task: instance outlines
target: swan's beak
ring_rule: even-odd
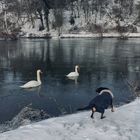
[[[41,74],[44,72],[40,71]]]

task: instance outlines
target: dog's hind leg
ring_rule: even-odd
[[[91,118],[95,118],[93,117],[94,113],[95,111],[96,113],[96,108],[94,107],[93,106],[92,111]]]
[[[105,118],[104,113],[105,112],[101,113],[101,119],[104,119]]]

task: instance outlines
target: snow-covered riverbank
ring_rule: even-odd
[[[28,30],[27,29],[23,31],[25,32],[23,33],[21,33],[21,37],[24,38],[100,38],[98,37],[107,38],[118,38],[122,37],[135,38],[140,38],[140,33],[128,33],[130,34],[126,33],[122,34],[122,36],[118,33],[117,32],[115,33],[111,32],[113,33],[101,33],[103,34],[98,33],[94,34],[96,33],[85,32],[75,33],[71,34],[73,33],[61,33],[59,37],[57,32],[46,32],[45,30],[43,31],[37,31],[36,29]]]
[[[107,110],[105,114],[108,117],[104,119],[103,120],[99,119],[100,114],[96,113],[95,115],[95,119],[92,120],[90,117],[90,112],[88,111],[66,116],[55,118],[53,118],[33,124],[21,127],[16,130],[11,131],[0,134],[0,140],[53,140],[113,140],[111,139],[118,140],[139,140],[140,138],[139,131],[140,133],[140,110],[139,108],[140,104],[140,100],[136,99],[135,101],[129,104],[127,104],[115,109],[117,110],[113,113],[109,111],[111,110]]]
[[[107,38],[117,38],[121,37],[121,35],[117,33],[103,33],[101,37],[101,34],[97,34],[87,33],[82,33],[80,34],[63,34],[59,37],[62,38],[96,38],[100,37]],[[132,33],[128,34],[124,34],[124,38],[126,35],[126,37],[131,38],[140,38],[140,33]]]

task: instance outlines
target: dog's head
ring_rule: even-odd
[[[104,87],[100,87],[96,89],[96,92],[99,93],[103,90],[109,90],[109,88]]]

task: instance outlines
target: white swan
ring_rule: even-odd
[[[79,66],[77,64],[75,67],[75,72],[71,72],[67,75],[65,76],[70,77],[78,77],[79,75],[78,70]]]
[[[42,73],[41,70],[37,70],[37,81],[35,80],[30,81],[25,84],[19,87],[24,88],[31,88],[40,86],[41,84],[40,74]]]

